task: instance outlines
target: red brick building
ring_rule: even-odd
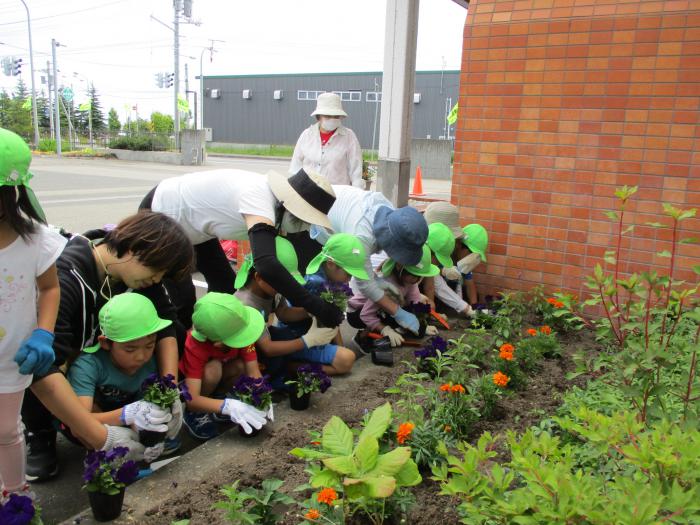
[[[528,289],[542,282],[549,290],[566,289],[579,294],[585,291],[583,278],[613,245],[614,226],[603,212],[616,208],[615,189],[623,185],[639,185],[639,190],[628,206],[625,223],[638,225],[623,244],[623,258],[630,261],[622,270],[635,271],[654,265],[667,268],[668,260],[655,254],[670,247],[671,232],[646,226],[646,222],[671,223],[662,213],[663,201],[682,208],[700,207],[700,0],[471,0],[465,22],[458,123],[456,134],[452,202],[460,207],[463,222],[481,222],[490,233],[488,263],[477,278],[485,290]],[[691,266],[700,264],[700,244],[685,244],[679,248],[676,277],[696,282]],[[700,218],[686,219],[681,237],[700,236]]]

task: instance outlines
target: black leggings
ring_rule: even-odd
[[[230,264],[218,239],[211,239],[202,243],[194,244],[196,270],[202,273],[210,291],[233,294],[235,292],[234,283],[236,275]],[[177,282],[171,280],[167,286],[178,309],[178,318],[188,329],[191,325],[191,318],[196,300],[196,289],[190,277]],[[153,199],[157,186],[148,192],[140,204],[139,209],[151,209]]]

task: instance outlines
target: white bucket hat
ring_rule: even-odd
[[[320,94],[317,98],[317,105],[315,110],[311,114],[311,116],[322,115],[346,117],[347,113],[343,110],[340,96],[334,93],[328,92]]]
[[[273,171],[268,172],[268,183],[276,199],[293,215],[304,222],[314,225],[319,225],[332,230],[332,226],[327,215],[336,199],[335,194],[328,180],[320,174],[311,171],[307,173],[302,169],[294,175],[289,177]]]
[[[463,235],[463,231],[459,224],[459,211],[457,207],[450,203],[445,201],[437,201],[429,204],[426,208],[424,213],[424,217],[428,225],[435,223],[441,223],[449,227],[452,232],[455,239],[460,239]]]

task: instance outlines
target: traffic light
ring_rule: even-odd
[[[173,86],[174,84],[174,73],[166,73],[164,77],[164,86],[165,88],[169,88]]]
[[[12,59],[8,57],[6,57],[2,59],[2,65],[3,73],[7,76],[11,76],[12,68]]]
[[[190,18],[192,17],[192,0],[184,0],[183,13],[185,17]]]
[[[13,60],[12,66],[12,70],[11,72],[12,76],[17,76],[21,74],[22,60],[21,58],[17,58]]]
[[[157,87],[162,88],[164,87],[164,74],[161,72],[155,74],[155,82]]]

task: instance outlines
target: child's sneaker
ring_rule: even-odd
[[[164,446],[161,456],[166,456],[172,454],[180,449],[182,443],[178,436],[170,439],[165,439]]]
[[[209,413],[196,413],[187,411],[184,416],[183,423],[193,437],[202,440],[208,440],[215,437],[219,434],[218,429],[211,416]]]

